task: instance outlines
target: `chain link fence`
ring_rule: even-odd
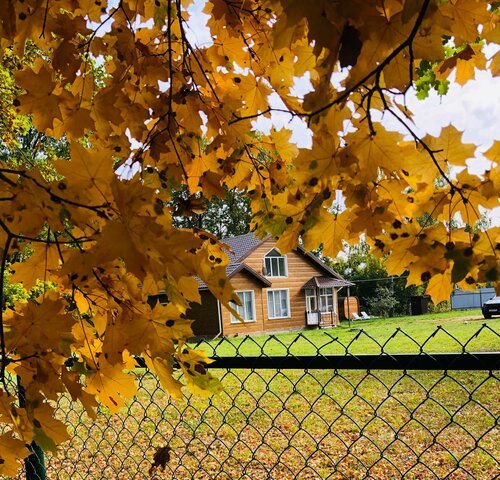
[[[72,440],[63,445],[58,454],[45,459],[49,479],[214,479],[221,480],[280,479],[496,479],[500,476],[500,334],[486,323],[472,333],[452,332],[439,327],[424,339],[417,340],[399,328],[382,342],[363,330],[355,330],[341,340],[334,330],[315,335],[299,334],[293,337],[241,337],[198,344],[217,361],[210,368],[223,382],[224,392],[208,399],[189,396],[183,401],[171,401],[160,386],[156,378],[143,368],[136,370],[139,392],[123,414],[111,416],[102,408],[94,421],[65,397],[59,399],[58,417],[69,424]],[[155,454],[160,451],[169,458],[164,470],[149,471]],[[27,478],[22,471],[18,479]]]

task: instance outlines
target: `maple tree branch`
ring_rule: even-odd
[[[244,148],[249,158],[251,163],[255,169],[258,176],[259,176],[261,185],[264,189],[265,186],[263,182],[263,181],[267,179],[263,174],[262,171],[267,166],[262,165],[252,153],[251,153],[247,144],[246,145],[245,143]],[[268,173],[269,175],[269,170]]]
[[[6,392],[8,393],[8,387],[6,383],[5,370],[9,362],[9,360],[6,355],[6,350],[5,333],[3,319],[3,314],[5,307],[4,287],[5,277],[5,272],[7,267],[8,253],[12,239],[12,235],[7,235],[3,250],[0,268],[0,340],[0,353],[1,357],[0,362],[0,380]]]
[[[179,27],[181,35],[181,43],[183,55],[182,56],[182,65],[185,66],[187,65],[186,60],[186,55],[188,46],[187,45],[187,38],[185,34],[184,25],[185,22],[182,16],[182,7],[181,0],[176,0],[176,5],[177,19],[179,23]]]
[[[186,170],[181,157],[178,151],[175,140],[172,136],[172,134],[170,130],[168,130],[169,135],[176,155],[178,160],[185,179],[186,184],[187,184],[189,177]],[[189,190],[188,188],[188,192],[189,194]]]
[[[243,120],[249,120],[261,117],[269,113],[273,113],[273,112],[289,114],[292,118],[297,116],[298,117],[303,117],[308,115],[304,113],[294,112],[289,110],[283,109],[277,109],[270,107],[260,112],[245,116],[238,116],[233,112],[232,114],[234,118],[228,121],[229,125],[236,123]]]
[[[184,26],[185,22],[186,22],[182,16],[182,4],[180,0],[177,0],[177,15],[180,26],[182,45],[183,43],[183,64],[185,64],[188,57],[193,57],[202,75],[205,79],[212,93],[218,102],[220,102],[220,100],[215,89],[212,84],[196,53],[188,39],[185,32]],[[193,79],[193,83],[196,85],[194,77],[194,73],[190,71],[191,78]],[[199,97],[203,100],[202,96]]]
[[[12,187],[16,187],[17,186],[16,182],[13,181],[4,175],[3,173],[13,173],[21,176],[21,172],[24,173],[26,172],[22,171],[16,171],[9,169],[0,169],[0,179]]]
[[[409,77],[409,81],[407,86],[403,92],[397,92],[404,96],[408,91],[411,87],[413,83],[414,73],[414,58],[413,43],[408,44],[408,52],[409,58],[408,65],[409,71],[408,73]]]
[[[67,229],[65,229],[65,234],[69,236],[71,238],[72,242],[68,242],[69,246],[75,244],[78,249],[82,252],[85,250],[81,247],[81,243],[96,241],[93,239],[88,238],[87,240],[81,240],[85,237],[82,237],[82,239],[79,239],[73,236],[73,234]],[[57,245],[59,249],[60,242],[57,242]],[[63,242],[64,246],[65,242]]]
[[[117,304],[121,304],[122,300],[113,294],[113,293],[109,287],[100,277],[97,273],[93,267],[92,272],[94,276],[98,282],[103,288],[109,296],[113,298],[113,299]]]
[[[310,121],[314,117],[334,106],[339,104],[348,99],[348,97],[362,86],[375,75],[377,85],[379,84],[380,76],[385,67],[387,67],[394,58],[406,48],[411,46],[428,9],[431,0],[424,0],[414,25],[408,37],[397,47],[378,65],[350,88],[343,92],[330,102],[319,108],[311,112],[295,112],[283,109],[275,109],[271,107],[263,111],[252,115],[244,116],[238,116],[233,113],[234,119],[227,122],[230,124],[243,120],[252,119],[274,112],[286,113],[294,117],[306,118]],[[407,88],[411,87],[411,81]]]
[[[48,259],[47,252],[48,254],[48,249],[51,244],[50,237],[51,231],[50,224],[47,228],[46,242],[45,253],[45,261],[43,273],[44,273],[43,286],[43,294],[44,296],[46,292],[47,282]],[[54,234],[54,238],[56,239],[56,243],[57,241],[55,236]],[[58,246],[58,251],[60,251],[59,247]]]
[[[345,100],[355,91],[372,77],[375,75],[379,79],[382,72],[396,56],[406,48],[411,45],[426,14],[430,1],[431,0],[424,0],[414,25],[408,37],[397,47],[374,69],[366,75],[352,87],[344,92],[333,101],[314,111],[303,116],[311,118],[339,103]]]
[[[5,176],[3,173],[15,174],[33,182],[38,187],[42,189],[47,193],[48,193],[53,201],[59,202],[94,211],[102,216],[106,214],[101,210],[109,206],[108,202],[100,205],[88,205],[65,198],[53,192],[50,187],[43,185],[35,178],[29,175],[26,170],[20,170],[1,168],[0,171],[0,179],[6,183],[13,187],[17,187],[16,183]]]
[[[46,3],[44,15],[42,27],[42,30],[40,34],[39,38],[45,38],[45,30],[47,22],[47,18],[49,6],[49,0],[46,0]]]
[[[220,103],[220,100],[217,93],[203,67],[196,54],[194,50],[191,46],[189,42],[187,42],[188,52],[192,52],[190,54],[195,60],[200,70],[200,71],[205,79],[216,100]],[[194,79],[194,75],[192,75],[193,77],[193,81]]]
[[[135,30],[132,22],[130,19],[126,10],[123,6],[123,4],[122,0],[120,0],[119,4],[117,8],[121,10],[127,22],[129,27],[132,34],[135,35]]]
[[[170,81],[168,96],[168,107],[167,112],[159,116],[154,125],[148,132],[142,145],[134,156],[134,161],[139,161],[140,157],[146,150],[146,148],[151,146],[155,140],[159,136],[170,129],[170,123],[173,116],[173,83],[174,71],[172,55],[172,48],[171,27],[172,21],[171,0],[168,0],[167,13],[167,30],[166,34],[167,38],[168,66]],[[189,49],[191,49],[191,47],[185,36],[182,25],[183,19],[178,11],[178,17],[181,29],[181,34]],[[160,124],[167,117],[167,126],[158,131],[157,129]],[[195,56],[202,72],[203,69]]]
[[[173,105],[173,91],[174,73],[172,57],[172,48],[171,27],[172,23],[171,0],[167,0],[167,29],[168,55],[168,60],[170,83],[169,87],[168,104],[168,120],[167,124],[169,127],[170,123],[171,115],[173,111],[172,107]]]
[[[366,118],[368,122],[369,131],[371,136],[375,136],[376,132],[374,128],[372,119],[371,114],[371,104],[372,98],[376,90],[374,89],[369,89],[369,90],[366,96],[367,100],[366,115],[365,119]]]
[[[40,358],[40,354],[36,353],[34,354],[32,354],[17,358],[9,358],[8,360],[8,364],[14,363],[18,363],[24,361],[29,360],[33,358]]]
[[[74,303],[74,307],[78,310],[79,315],[80,311],[78,307],[74,298],[75,292],[76,291],[80,292],[84,297],[87,301],[89,308],[90,309],[91,309],[91,305],[95,305],[95,302],[94,302],[90,300],[90,296],[85,292],[77,285],[74,283],[72,283],[72,294],[71,298]]]
[[[74,240],[70,241],[61,242],[57,240],[52,240],[47,243],[46,239],[42,239],[38,237],[33,237],[15,233],[10,230],[4,222],[0,219],[0,228],[14,239],[18,240],[31,242],[36,243],[41,243],[53,245],[63,245],[67,247],[73,246],[76,243],[88,243],[93,242],[96,240],[88,237],[74,238]]]
[[[92,360],[97,371],[99,371],[100,368],[97,359],[95,358],[91,343],[90,342],[87,335],[87,330],[84,325],[83,322],[82,316],[81,316],[79,311],[77,310],[78,314],[77,316],[79,320],[86,344]]]
[[[89,210],[94,211],[100,215],[105,217],[106,215],[103,211],[103,209],[109,206],[109,203],[106,203],[98,205],[88,205],[68,199],[54,193],[50,188],[43,185],[38,180],[26,174],[22,175],[27,179],[31,180],[34,184],[48,193],[53,201],[59,201],[66,204]]]
[[[122,9],[122,0],[120,0],[120,1],[117,7],[112,10],[108,15],[97,27],[97,28],[92,31],[88,40],[78,45],[78,48],[84,48],[85,46],[85,50],[88,54],[90,51],[90,47],[91,43],[96,36],[98,31],[111,19],[112,19],[115,14]]]
[[[416,143],[421,145],[431,158],[439,173],[444,179],[450,187],[450,194],[452,195],[457,191],[461,197],[464,204],[467,204],[468,202],[463,193],[461,188],[455,185],[448,177],[434,155],[438,152],[431,149],[424,140],[419,137],[408,124],[395,113],[392,108],[388,107],[384,109],[389,112],[407,131],[412,137]]]

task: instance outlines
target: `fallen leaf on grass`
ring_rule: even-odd
[[[148,472],[149,475],[152,476],[158,468],[161,468],[161,471],[164,471],[166,465],[170,460],[170,447],[165,446],[163,447],[159,447],[156,451],[153,457],[153,463]]]

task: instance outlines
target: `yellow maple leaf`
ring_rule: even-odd
[[[144,357],[149,369],[157,375],[165,392],[177,399],[183,398],[182,389],[183,385],[180,381],[173,377],[174,370],[173,367],[173,358],[166,359],[159,357],[152,358],[149,354]]]
[[[85,391],[96,396],[101,404],[109,408],[111,413],[115,413],[125,405],[125,399],[130,398],[136,393],[137,389],[133,375],[124,372],[122,364],[120,363],[114,365],[110,364],[102,358],[99,363],[99,369],[89,375],[86,381]]]
[[[20,305],[19,311],[10,313],[5,321],[10,328],[7,337],[7,344],[10,350],[14,350],[19,354],[28,355],[48,349],[69,354],[68,345],[72,342],[73,338],[71,331],[75,321],[71,314],[64,312],[64,303],[58,296],[56,292],[51,291],[46,294],[41,305],[30,302]]]
[[[239,93],[239,97],[243,103],[242,111],[244,115],[251,115],[267,109],[268,105],[268,101],[267,97],[271,94],[271,89],[262,81],[249,74],[246,75],[232,74],[232,80],[234,87]]]
[[[289,140],[292,134],[292,131],[285,128],[281,128],[283,129],[277,130],[272,129],[271,132],[272,141],[274,142],[274,149],[285,162],[291,162],[296,156],[298,152],[298,149],[296,145]]]
[[[208,397],[221,392],[223,388],[219,380],[208,372],[207,365],[213,362],[202,350],[195,350],[185,346],[179,345],[177,356],[181,370],[183,371],[187,386],[193,394]]]
[[[0,434],[0,475],[4,475],[8,477],[16,477],[21,466],[20,460],[28,456],[31,452],[26,447],[25,443],[12,437],[10,432]]]
[[[30,411],[34,428],[34,442],[45,451],[50,451],[56,454],[56,446],[71,438],[67,431],[66,425],[54,417],[54,408],[45,402]],[[27,406],[29,409],[29,404]]]
[[[496,140],[493,144],[484,154],[485,157],[499,165],[500,165],[500,141]]]
[[[486,65],[486,58],[481,50],[481,47],[476,45],[467,45],[466,48],[453,56],[445,60],[440,64],[434,68],[437,79],[446,79],[456,69],[456,80],[458,84],[462,85],[475,78],[475,68],[484,69]]]
[[[311,219],[312,225],[308,229],[303,236],[304,246],[309,251],[314,249],[323,243],[323,249],[324,255],[334,258],[342,248],[343,242],[351,240],[350,226],[353,219],[351,212],[346,210],[340,213],[336,214],[329,212],[326,208],[321,208],[318,215],[315,219]]]
[[[119,320],[113,326],[108,323],[103,351],[112,353],[116,350],[116,346],[110,343],[110,339],[106,338],[112,328],[119,337],[116,343],[123,345],[133,354],[141,354],[147,350],[154,357],[172,354],[174,350],[174,343],[182,339],[192,337],[192,321],[181,317],[182,313],[173,303],[169,303],[165,306],[158,304],[152,310],[146,304],[141,311],[136,304],[133,309],[134,314],[129,319]]]
[[[404,159],[401,154],[401,150],[399,144],[402,140],[402,136],[400,133],[387,131],[381,124],[374,123],[373,127],[376,132],[374,136],[367,126],[363,124],[360,129],[353,133],[346,136],[346,141],[349,145],[345,150],[348,163],[352,165],[354,173],[353,181],[356,183],[367,184],[378,180],[380,168],[387,172],[393,172],[404,168]]]
[[[30,257],[22,262],[13,263],[11,268],[13,272],[10,278],[11,283],[22,283],[24,287],[29,290],[36,285],[38,281],[46,281],[54,278],[50,271],[58,268],[60,261],[60,252],[56,245],[46,244],[40,244],[31,247],[34,251]]]
[[[451,293],[453,289],[453,284],[451,280],[451,270],[447,270],[446,272],[437,274],[432,276],[429,281],[428,285],[426,289],[426,294],[430,295],[433,301],[436,305],[443,301],[449,301]]]
[[[489,22],[491,14],[487,11],[488,3],[480,0],[455,0],[437,4],[443,15],[453,19],[451,26],[452,33],[455,38],[455,42],[459,45],[463,43],[474,42],[478,35],[478,26]]]
[[[445,173],[447,172],[448,164],[459,166],[466,166],[466,159],[473,158],[475,154],[476,146],[472,144],[466,144],[462,142],[462,133],[451,124],[442,129],[438,137],[433,137],[428,135],[424,138],[424,142],[434,151],[435,158]]]
[[[79,143],[75,142],[71,144],[71,161],[61,160],[56,163],[56,170],[67,179],[57,183],[57,187],[61,193],[69,189],[71,194],[73,189],[79,189],[87,196],[91,193],[99,198],[94,202],[99,204],[109,200],[109,188],[115,175],[113,168],[113,152],[109,150],[94,147],[90,149],[86,148]],[[89,192],[89,189],[95,189],[95,192]],[[89,200],[93,200],[92,196]]]
[[[60,112],[58,97],[53,91],[58,87],[53,78],[54,74],[50,66],[40,58],[38,58],[32,68],[28,67],[21,71],[16,73],[16,79],[19,85],[27,92],[18,98],[19,105],[17,108],[20,113],[33,115],[33,122],[41,132],[53,127],[54,119],[62,120],[61,110]]]
[[[490,66],[490,70],[493,76],[495,76],[495,77],[500,75],[500,51],[499,51],[492,57]],[[500,31],[500,28],[496,29]]]

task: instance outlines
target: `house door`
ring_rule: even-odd
[[[313,296],[306,296],[306,309],[308,313],[311,312],[316,312],[317,310],[317,299],[315,295]]]
[[[312,290],[306,290],[306,319],[307,325],[319,325],[320,321],[320,313],[317,307],[317,298],[315,290],[311,289]]]

